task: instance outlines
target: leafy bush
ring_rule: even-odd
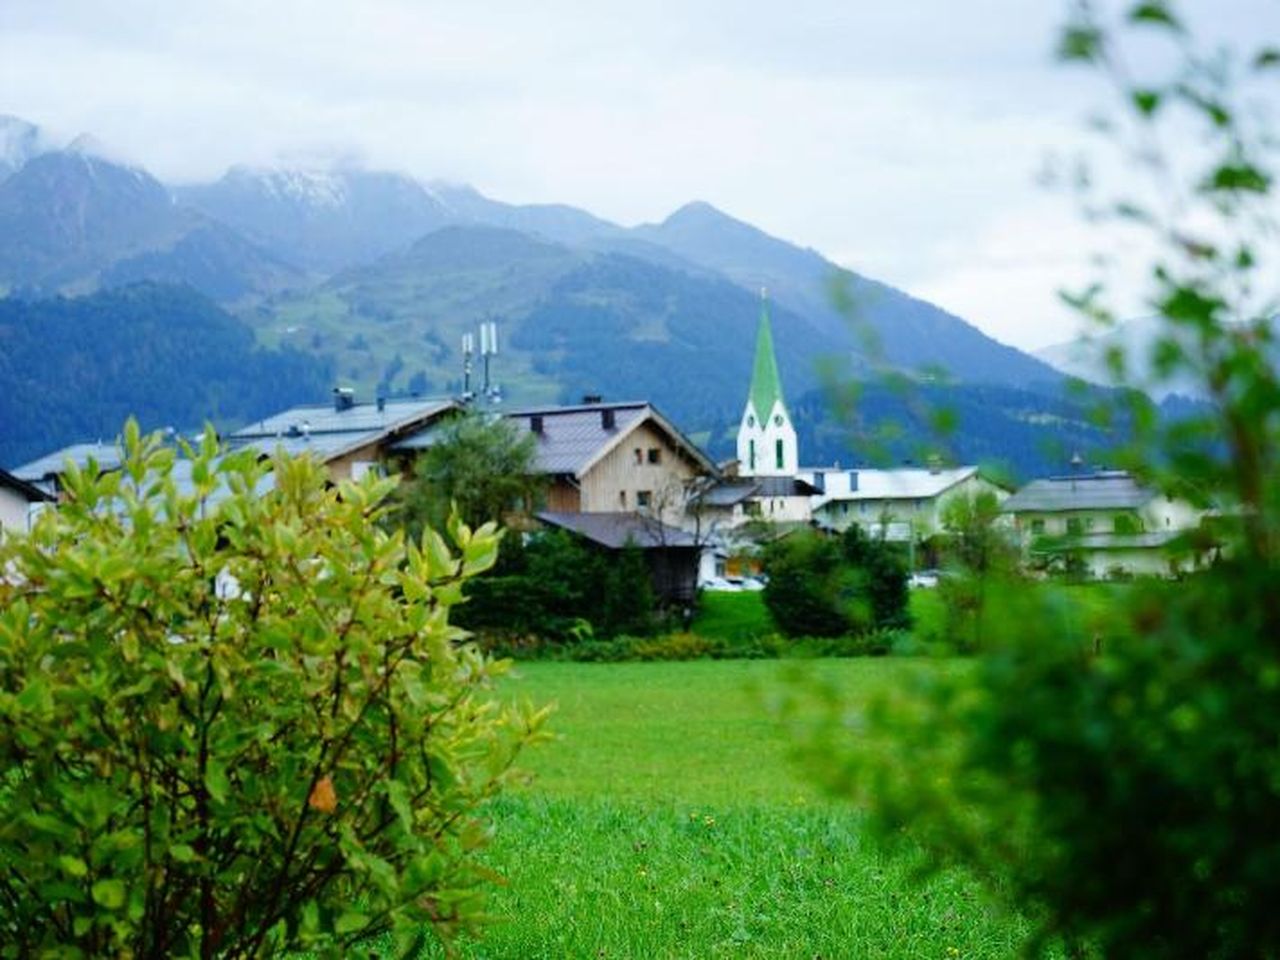
[[[780,630],[791,636],[837,636],[884,628],[902,628],[910,625],[906,566],[895,546],[868,538],[854,525],[839,540],[804,531],[771,543],[765,553],[765,569],[770,577],[763,593],[764,601]]]
[[[530,537],[527,543],[506,545],[496,573],[470,581],[466,591],[471,602],[458,609],[458,623],[502,643],[501,637],[533,635],[562,644],[581,641],[585,622],[591,636],[609,637],[624,633],[644,634],[653,629],[655,603],[648,567],[639,549],[627,549],[614,556],[592,548],[565,531],[542,531]]]
[[[476,858],[487,832],[476,808],[503,787],[518,749],[538,736],[543,714],[526,707],[496,707],[484,690],[501,669],[466,644],[448,617],[467,580],[491,565],[498,549],[495,529],[451,525],[456,556],[434,531],[415,544],[376,525],[395,482],[372,477],[329,490],[324,469],[309,459],[260,462],[252,451],[221,456],[211,430],[187,463],[190,483],[178,483],[174,453],[128,424],[124,467],[115,473],[68,472],[65,504],[41,516],[29,537],[8,539],[0,551],[0,764],[4,769],[0,826],[0,956],[246,956],[304,949],[343,956],[355,940],[390,931],[406,949],[477,921],[487,874]]]

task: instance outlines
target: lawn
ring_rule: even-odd
[[[958,872],[941,873],[922,885],[912,881],[917,859],[909,853],[886,855],[870,844],[856,810],[824,798],[791,766],[786,728],[772,716],[768,704],[811,670],[856,695],[903,680],[907,671],[931,667],[902,659],[803,662],[732,661],[638,664],[529,663],[520,665],[504,692],[559,704],[554,726],[560,738],[527,756],[533,783],[504,797],[491,811],[495,834],[487,862],[507,880],[489,901],[494,922],[478,940],[461,943],[463,958],[704,958],[1006,957],[1015,953],[1027,924],[982,898],[975,883]]]

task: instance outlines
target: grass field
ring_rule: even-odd
[[[957,871],[937,875],[922,885],[913,882],[914,856],[888,856],[869,844],[857,811],[824,798],[791,766],[786,733],[766,705],[804,670],[818,671],[854,695],[900,681],[908,670],[930,668],[910,661],[879,659],[811,662],[743,661],[637,664],[524,663],[508,685],[509,694],[560,704],[554,727],[560,738],[528,755],[533,784],[506,796],[492,811],[495,836],[487,861],[506,881],[489,902],[494,921],[482,938],[460,944],[468,958],[826,958],[1008,957],[1014,954],[1027,925],[981,898],[975,883]]]

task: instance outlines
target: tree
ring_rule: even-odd
[[[1068,590],[989,580],[986,648],[970,669],[923,672],[918,682],[861,709],[857,744],[848,739],[848,705],[841,703],[811,739],[815,772],[835,789],[862,797],[887,837],[907,833],[943,861],[961,861],[1034,920],[1038,933],[1028,952],[1056,938],[1073,954],[1151,958],[1280,956],[1280,789],[1280,494],[1275,461],[1280,439],[1280,386],[1274,362],[1275,285],[1274,144],[1236,94],[1253,83],[1273,83],[1280,51],[1262,46],[1242,60],[1202,55],[1171,3],[1126,2],[1122,25],[1105,23],[1088,4],[1078,4],[1061,40],[1064,57],[1098,68],[1114,81],[1128,112],[1128,125],[1109,127],[1131,151],[1132,168],[1153,171],[1158,183],[1150,203],[1127,199],[1110,206],[1111,212],[1148,233],[1161,250],[1151,270],[1151,301],[1163,328],[1149,358],[1109,353],[1112,370],[1161,382],[1194,375],[1210,402],[1175,421],[1160,422],[1140,393],[1131,396],[1135,440],[1126,463],[1161,492],[1217,505],[1225,560],[1173,586],[1147,582],[1127,589],[1108,616],[1091,619]],[[1176,65],[1168,76],[1140,76],[1121,66],[1120,42],[1132,30],[1170,54],[1148,62]],[[1071,299],[1103,324],[1113,323],[1101,286]],[[1163,142],[1195,145],[1172,157],[1160,149]]]
[[[417,460],[413,479],[400,493],[402,508],[400,517],[412,537],[426,527],[441,528],[455,507],[464,522],[472,525],[505,520],[511,513],[532,513],[545,492],[546,479],[535,472],[536,440],[533,434],[522,435],[510,421],[470,410],[445,425],[438,440]]]
[[[893,629],[909,626],[906,566],[896,548],[880,539],[869,538],[854,524],[838,539],[805,530],[771,542],[765,549],[765,570],[769,576],[762,598],[779,627],[790,636],[833,636],[864,633],[873,629]]]
[[[430,529],[416,543],[379,525],[395,481],[372,477],[330,489],[323,467],[308,458],[260,461],[252,450],[223,455],[211,428],[186,461],[129,422],[120,471],[68,471],[65,503],[41,515],[31,534],[0,544],[0,802],[0,956],[255,957],[302,950],[344,956],[359,939],[390,932],[405,950],[475,924],[487,875],[476,855],[488,832],[477,809],[508,781],[517,751],[540,736],[543,712],[497,704],[486,691],[502,667],[483,658],[448,621],[465,582],[493,564],[499,538],[492,524],[473,531],[455,519],[448,528],[455,550]]]

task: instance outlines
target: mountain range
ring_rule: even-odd
[[[825,377],[871,379],[889,373],[958,390],[998,387],[1051,404],[1058,401],[1063,376],[1047,363],[995,341],[959,317],[887,285],[836,267],[814,250],[794,246],[699,201],[685,205],[661,222],[626,228],[567,205],[508,205],[469,187],[350,167],[308,171],[235,167],[213,183],[168,185],[84,139],[59,147],[29,122],[0,117],[0,295],[23,300],[81,296],[143,282],[141,297],[160,296],[158,284],[188,285],[252,330],[259,347],[313,357],[317,365],[366,394],[457,391],[462,385],[461,338],[484,320],[498,323],[501,345],[492,369],[509,402],[568,400],[585,393],[651,399],[723,456],[746,392],[762,287],[766,287],[784,383],[795,399],[820,391]],[[852,457],[831,440],[805,458]],[[1020,455],[1016,467],[1030,471],[1040,465]],[[833,437],[828,425],[815,425],[814,437]],[[78,437],[49,436],[49,447]]]

